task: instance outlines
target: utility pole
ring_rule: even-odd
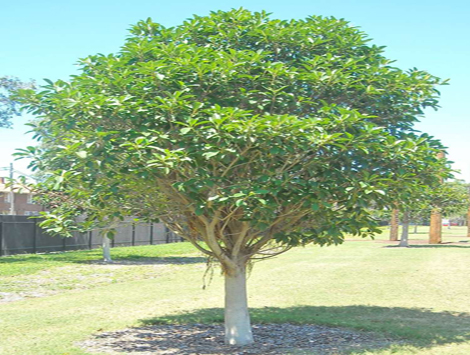
[[[15,201],[13,181],[14,176],[13,175],[14,172],[13,167],[13,163],[10,163],[10,175],[9,173],[10,179],[10,215],[15,215]]]
[[[14,188],[15,190],[14,181],[14,175],[15,173],[22,176],[27,177],[37,182],[37,178],[33,176],[29,175],[17,170],[14,170],[13,163],[9,163],[11,164],[7,167],[0,167],[0,171],[9,171],[10,189],[9,193],[8,194],[10,202],[10,207],[9,214],[12,215],[16,215],[15,206],[15,201]]]
[[[15,169],[14,171],[13,167],[13,163],[10,163],[9,167],[0,167],[0,171],[9,171],[10,189],[9,193],[10,207],[9,214],[11,215],[15,215],[15,205],[14,186],[13,181]]]

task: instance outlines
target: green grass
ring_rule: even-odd
[[[450,229],[444,226],[442,228],[442,233],[443,243],[447,243],[468,240],[467,235],[467,227],[452,226]],[[414,225],[411,225],[409,229],[409,237],[410,241],[417,240],[415,241],[429,240],[429,226],[418,226],[416,234]],[[383,233],[376,235],[375,240],[389,240],[389,234],[390,230],[387,226],[382,228]],[[399,238],[402,232],[402,228],[400,225],[399,230]]]
[[[16,255],[0,258],[0,276],[32,274],[44,270],[48,270],[52,268],[75,264],[84,264],[97,261],[102,259],[102,252],[100,248],[91,250],[64,252],[45,254],[32,254]],[[173,258],[190,254],[194,254],[192,247],[186,243],[175,243],[177,244],[154,246],[138,246],[130,248],[124,247],[113,248],[112,257],[121,260],[141,260],[159,258]],[[157,247],[158,253],[154,253]]]
[[[142,279],[152,279],[163,273],[173,271],[172,265],[195,262],[200,263],[206,261],[195,254],[193,249],[188,243],[180,243],[155,246],[141,246],[130,248],[116,248],[112,249],[112,255],[116,262],[112,264],[103,263],[101,250],[93,250],[37,255],[32,254],[11,256],[0,258],[0,302],[13,298],[41,297],[58,293],[65,290],[87,289],[113,283],[119,283]]]
[[[382,241],[353,241],[337,247],[317,247],[297,248],[277,258],[255,264],[249,279],[249,299],[253,323],[287,322],[321,324],[376,332],[395,340],[395,344],[382,349],[365,349],[356,353],[379,354],[470,354],[470,284],[467,278],[469,251],[466,247],[456,248],[453,244],[434,247],[399,248],[389,247],[395,244]],[[101,258],[99,250],[47,255],[26,255],[0,259],[0,292],[26,293],[33,289],[42,290],[44,297],[29,297],[15,302],[0,304],[0,354],[88,354],[74,344],[88,338],[94,333],[156,323],[218,322],[222,320],[223,288],[222,278],[216,272],[211,284],[203,291],[204,260],[187,243],[128,248],[117,248],[112,250],[116,265],[104,265],[97,261]],[[23,282],[15,284],[15,279]]]

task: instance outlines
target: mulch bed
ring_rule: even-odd
[[[339,354],[353,350],[380,348],[389,346],[392,341],[375,334],[314,325],[274,324],[253,325],[255,344],[242,347],[234,346],[228,346],[224,344],[223,325],[214,325],[192,324],[190,325],[156,325],[98,334],[94,338],[78,344],[89,352],[98,353],[150,354],[179,355],[223,355],[227,354],[236,355],[255,355],[320,354],[330,355]]]

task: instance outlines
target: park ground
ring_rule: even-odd
[[[353,354],[470,354],[470,284],[468,275],[470,242],[466,236],[466,227],[444,228],[444,244],[435,246],[426,245],[426,227],[420,227],[417,234],[410,234],[411,248],[396,248],[397,242],[387,242],[387,230],[373,241],[351,238],[341,246],[296,248],[276,258],[255,264],[249,279],[249,299],[253,323],[279,323],[314,324],[370,332],[390,340],[381,347],[357,349]],[[116,262],[110,265],[100,262],[100,250],[41,255],[26,255],[0,258],[0,354],[40,355],[45,354],[88,354],[78,343],[91,338],[93,334],[152,324],[214,323],[222,321],[223,281],[217,269],[203,279],[206,268],[205,260],[186,242],[156,246],[117,248],[112,250]]]

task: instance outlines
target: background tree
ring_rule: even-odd
[[[402,232],[399,247],[408,247],[409,245],[409,230],[410,218],[410,214],[408,210],[403,211],[402,226]]]
[[[11,126],[11,120],[14,116],[18,116],[19,114],[17,101],[12,98],[12,93],[19,89],[23,88],[34,87],[33,82],[25,83],[16,78],[6,76],[2,76],[0,79],[0,128],[3,127],[7,128]]]
[[[447,181],[443,183],[439,182],[433,185],[423,187],[418,191],[414,198],[410,197],[406,202],[400,205],[401,209],[402,224],[403,228],[399,246],[408,246],[409,225],[412,220],[429,220],[429,216],[434,212],[438,213],[441,216],[448,218],[455,216],[462,216],[467,212],[470,201],[467,190],[467,185],[462,181],[454,180],[452,181]]]
[[[456,215],[464,215],[467,210],[468,212],[469,204],[469,196],[467,186],[463,181],[456,180],[454,181],[449,181],[445,182],[440,186],[428,192],[428,204],[432,217],[432,213],[436,213],[449,218]],[[440,243],[442,240],[434,240],[430,234],[430,244]],[[442,221],[439,227],[442,228]]]
[[[225,277],[225,328],[227,344],[246,344],[253,341],[247,307],[246,286],[246,269],[249,262],[274,256],[296,246],[311,243],[326,245],[342,243],[345,234],[365,236],[380,233],[368,207],[383,208],[422,185],[435,181],[443,163],[435,157],[441,145],[426,135],[419,135],[411,129],[425,107],[437,107],[439,78],[415,69],[405,72],[391,66],[391,61],[382,56],[383,47],[369,45],[367,36],[344,20],[311,16],[304,20],[283,21],[269,18],[267,12],[253,13],[242,9],[195,17],[174,28],[166,28],[149,20],[140,22],[131,29],[131,35],[118,54],[91,56],[81,61],[81,73],[69,81],[49,82],[40,92],[24,91],[23,101],[29,110],[40,117],[34,129],[37,137],[45,143],[39,148],[29,148],[23,153],[33,157],[35,168],[63,177],[60,187],[72,195],[86,193],[90,212],[88,218],[102,221],[133,216],[153,220],[160,219],[211,259],[219,261]],[[51,210],[50,221],[57,218]]]
[[[389,237],[390,241],[396,241],[398,240],[399,226],[399,209],[395,207],[391,210],[390,227],[390,235]]]
[[[47,176],[43,174],[35,174],[38,179],[35,183],[28,181],[22,177],[17,181],[19,186],[23,186],[34,195],[34,201],[44,207],[49,212],[41,212],[41,217],[46,216],[47,218],[39,223],[40,227],[52,235],[59,236],[64,238],[73,237],[73,232],[78,232],[83,233],[94,230],[99,232],[102,238],[103,260],[106,262],[112,262],[110,247],[110,238],[114,237],[115,227],[121,224],[119,220],[109,221],[100,221],[89,214],[94,210],[89,208],[89,199],[86,191],[82,192],[64,189],[62,183],[64,179],[64,175],[54,176]]]
[[[467,224],[467,237],[469,237],[470,239],[470,202],[467,211],[466,226]],[[469,198],[470,201],[470,184],[468,184],[466,185]]]

